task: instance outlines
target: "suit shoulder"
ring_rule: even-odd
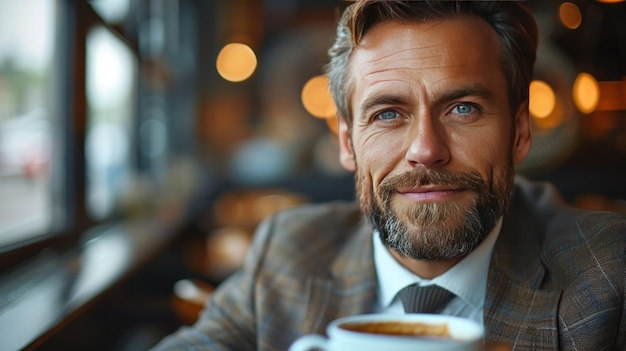
[[[566,208],[554,214],[550,221],[546,223],[547,239],[548,246],[557,252],[568,247],[593,247],[602,246],[606,247],[621,243],[622,249],[626,239],[626,214],[601,211],[591,211],[574,208]]]
[[[588,284],[592,281],[599,285],[608,284],[614,289],[623,291],[624,285],[623,275],[626,268],[626,215],[622,214],[609,212],[588,211],[572,208],[559,212],[548,225],[544,250],[544,259],[550,270],[558,276],[552,277],[563,286],[577,287],[579,283]]]
[[[582,244],[589,245],[601,245],[616,241],[623,241],[626,237],[626,214],[606,211],[593,211],[572,207],[561,198],[556,189],[551,184],[543,182],[532,182],[519,177],[516,180],[516,190],[514,198],[516,210],[515,220],[527,222],[526,227],[530,223],[538,235],[537,239],[543,243],[544,248],[551,251],[561,251],[567,248],[576,247]]]
[[[265,219],[256,231],[252,249],[254,257],[262,259],[266,258],[274,262],[289,262],[294,260],[301,261],[305,260],[318,261],[326,259],[330,260],[337,255],[348,241],[357,236],[361,229],[367,225],[362,219],[358,206],[354,203],[337,201],[323,204],[308,204],[280,211]]]
[[[273,241],[281,242],[281,246],[286,249],[290,246],[301,250],[309,246],[322,246],[339,245],[350,237],[363,223],[361,214],[357,205],[350,202],[337,201],[323,204],[309,204],[282,211],[273,216],[272,223],[272,231]]]
[[[528,239],[524,242],[533,241],[541,248],[541,259],[554,279],[560,281],[561,286],[566,285],[580,277],[586,272],[594,272],[598,270],[612,271],[616,275],[623,275],[626,253],[626,214],[602,211],[591,211],[573,207],[563,201],[554,187],[546,182],[532,182],[519,177],[516,180],[516,190],[514,198],[514,215],[510,216],[509,228],[513,228],[517,234]],[[514,245],[519,248],[517,240]],[[621,276],[615,279],[624,279]]]
[[[277,225],[292,227],[303,227],[314,226],[317,228],[323,228],[348,225],[360,221],[361,217],[358,206],[352,202],[336,201],[322,204],[308,204],[284,210],[279,212],[274,216],[274,220]]]

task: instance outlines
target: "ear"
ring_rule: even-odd
[[[350,129],[347,124],[344,118],[340,117],[339,118],[338,135],[339,139],[340,153],[340,161],[343,167],[349,171],[356,171],[356,164],[353,150],[351,140]]]
[[[514,164],[519,164],[525,159],[529,152],[531,147],[532,141],[529,108],[527,102],[520,105],[516,113],[514,122],[515,124],[515,132],[513,142],[512,156]]]

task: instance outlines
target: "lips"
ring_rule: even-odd
[[[414,188],[401,188],[397,189],[397,192],[402,194],[411,193],[417,193],[440,192],[449,192],[462,191],[462,189],[457,188],[449,186],[433,185],[426,186],[422,186]]]
[[[414,201],[438,201],[445,200],[460,193],[464,191],[464,189],[446,186],[422,186],[424,187],[412,188],[403,188],[396,190],[399,194]]]

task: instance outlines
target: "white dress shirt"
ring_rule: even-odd
[[[390,253],[379,238],[379,233],[374,230],[373,239],[374,258],[378,284],[378,297],[375,312],[381,312],[403,314],[404,310],[401,302],[397,295],[400,290],[409,285],[416,283],[423,286],[434,284],[449,290],[456,295],[444,308],[440,313],[444,314],[465,317],[483,324],[483,313],[488,269],[492,251],[500,231],[502,223],[502,218],[499,219],[493,229],[485,239],[474,251],[444,273],[430,280],[421,278],[402,266]]]

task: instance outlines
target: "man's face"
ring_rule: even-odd
[[[361,43],[352,53],[350,68],[352,127],[340,123],[341,161],[347,169],[356,170],[358,194],[364,214],[370,217],[386,245],[402,256],[433,261],[453,260],[468,254],[484,239],[506,208],[512,187],[513,165],[524,159],[530,147],[530,138],[527,109],[521,106],[513,118],[508,105],[506,80],[501,67],[498,36],[483,20],[467,16],[451,20],[416,23],[394,22],[378,24],[365,35]]]

